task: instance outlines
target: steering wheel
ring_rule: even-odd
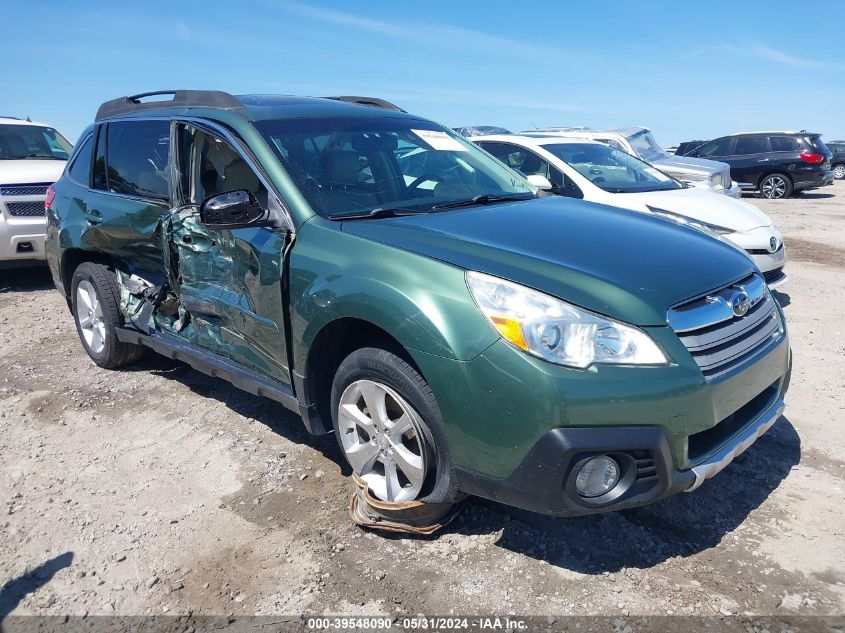
[[[591,179],[591,182],[595,184],[606,182],[606,180],[603,176],[599,176]]]
[[[434,181],[438,183],[442,181],[438,175],[426,173],[422,175],[414,180],[408,185],[408,189],[414,189],[418,188],[421,184],[427,181]]]

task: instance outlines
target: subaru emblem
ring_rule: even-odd
[[[750,307],[750,301],[748,295],[743,291],[735,291],[730,298],[730,306],[734,315],[738,317],[744,316],[748,311]]]
[[[777,249],[777,245],[778,246],[776,237],[772,236],[769,243],[770,245],[770,251],[774,253]]]

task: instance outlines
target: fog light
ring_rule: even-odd
[[[576,490],[582,497],[591,498],[605,494],[613,488],[619,480],[619,466],[615,460],[607,456],[599,456],[589,460],[581,467],[576,479]]]

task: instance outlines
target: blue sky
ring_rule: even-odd
[[[691,3],[658,0],[647,2],[464,2],[433,0],[423,3],[387,1],[310,3],[242,0],[230,3],[173,1],[67,3],[50,0],[39,3],[7,1],[3,13],[3,89],[0,95],[0,114],[27,116],[55,125],[74,141],[104,99],[162,88],[219,88],[233,93],[354,94],[380,96],[446,125],[495,124],[517,130],[550,125],[649,126],[663,145],[750,129],[805,129],[822,132],[827,140],[845,137],[845,2],[827,3],[812,11],[795,2],[764,1]]]

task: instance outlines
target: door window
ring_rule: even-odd
[[[179,144],[179,176],[180,198],[183,203],[197,205],[210,196],[221,193],[239,190],[246,190],[253,194],[264,209],[268,209],[268,191],[250,165],[226,140],[209,132],[191,125],[180,125],[178,134]]]
[[[163,200],[169,199],[169,134],[170,125],[168,121],[126,121],[109,123],[101,127],[98,137],[94,184],[95,188],[126,195]]]
[[[737,155],[746,155],[770,152],[768,137],[741,137],[737,139],[734,154]]]
[[[700,157],[727,156],[730,154],[731,137],[724,137],[710,142],[703,145],[696,151],[696,156]]]

